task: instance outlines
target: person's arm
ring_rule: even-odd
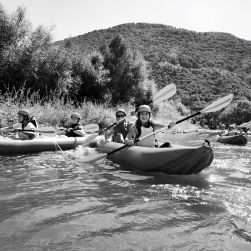
[[[14,130],[14,128],[12,127],[2,127],[4,128],[0,128],[0,131],[3,132],[13,132]]]
[[[134,124],[130,129],[127,136],[125,140],[125,145],[126,143],[129,147],[130,146],[134,145],[135,136],[136,132],[136,127]]]
[[[85,131],[84,131],[82,126],[80,125],[75,126],[74,128],[70,128],[71,133],[72,132],[77,136],[78,136],[82,137],[86,135]]]
[[[73,133],[75,133],[77,135],[82,137],[86,135],[87,134],[83,131],[85,130],[78,130],[80,129],[74,130],[73,128]]]
[[[29,137],[31,139],[35,138],[36,136],[35,129],[36,129],[34,125],[32,123],[28,123],[28,124],[23,131],[20,131]]]
[[[0,129],[1,132],[13,132],[18,129],[21,129],[22,127],[20,123],[17,123],[12,126],[5,127],[1,128]]]

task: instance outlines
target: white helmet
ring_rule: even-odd
[[[151,108],[147,105],[143,105],[139,106],[139,107],[137,111],[138,115],[140,112],[147,112],[151,114]]]
[[[81,115],[79,113],[75,112],[71,114],[71,118],[75,117],[76,118],[81,119]]]

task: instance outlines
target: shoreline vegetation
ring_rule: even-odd
[[[80,113],[82,117],[81,123],[84,125],[95,123],[99,125],[100,129],[108,126],[115,122],[115,111],[119,108],[124,108],[126,111],[128,116],[128,120],[132,121],[136,121],[136,117],[130,115],[130,112],[134,111],[135,108],[129,104],[122,104],[116,107],[111,107],[110,102],[104,102],[100,103],[86,100],[79,102],[73,100],[66,97],[63,98],[58,96],[52,95],[46,99],[41,99],[37,93],[31,93],[22,88],[21,90],[8,92],[0,97],[0,127],[11,126],[17,121],[17,111],[22,108],[30,109],[32,115],[36,117],[39,127],[53,126],[54,127],[58,126],[61,127],[70,119],[70,114],[74,112]],[[171,121],[176,121],[183,117],[181,116],[175,108],[173,101],[169,101],[154,105],[153,114],[154,119],[164,124],[168,124]],[[172,131],[172,133],[193,132],[197,131],[200,126],[186,121],[186,122],[176,126]],[[187,111],[183,111],[184,114],[187,114]]]

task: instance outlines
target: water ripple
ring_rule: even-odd
[[[241,147],[224,145],[216,142],[211,138],[215,152],[215,158],[211,166],[198,175],[184,176],[167,175],[162,173],[147,173],[140,171],[121,170],[121,166],[105,159],[91,164],[86,163],[86,158],[98,154],[95,149],[79,147],[75,150],[43,153],[39,154],[4,157],[0,157],[0,200],[1,204],[0,219],[0,242],[2,250],[125,250],[250,250],[251,223],[251,202],[250,198],[251,188],[251,146],[249,141],[247,146]],[[185,135],[175,135],[172,142],[177,143],[185,142],[191,145],[201,145],[206,135],[192,134]],[[171,135],[163,135],[170,140]]]

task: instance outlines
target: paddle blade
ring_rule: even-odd
[[[97,132],[99,129],[99,128],[98,124],[88,124],[84,126],[83,125],[83,130],[86,132],[93,133]]]
[[[233,96],[234,95],[230,94],[226,96],[217,100],[210,105],[205,108],[202,111],[201,109],[201,113],[205,113],[214,112],[220,110],[224,108],[230,104],[233,98]]]
[[[164,101],[172,97],[176,92],[176,85],[172,83],[173,84],[170,84],[166,86],[155,94],[153,97],[153,102],[157,102]]]
[[[95,134],[91,134],[87,136],[85,136],[86,138],[83,144],[81,145],[86,146],[87,146],[91,144],[95,143],[97,136],[99,136],[98,133],[93,133]]]

